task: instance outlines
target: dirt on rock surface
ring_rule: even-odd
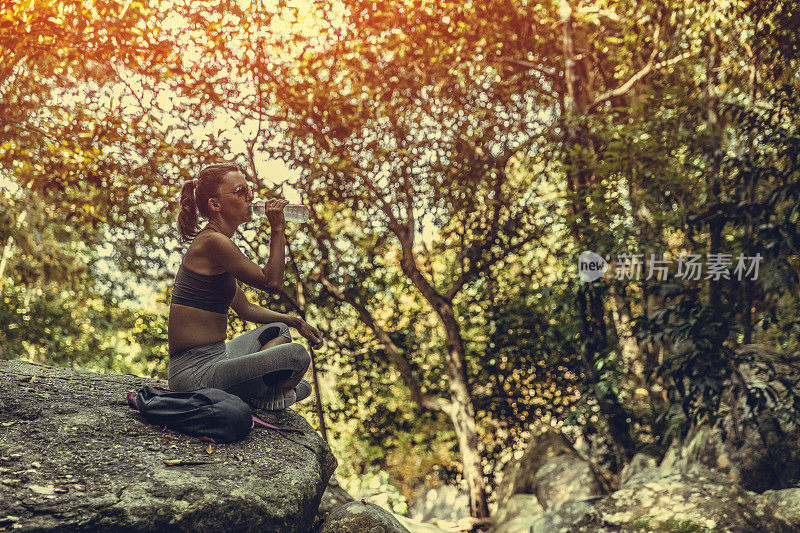
[[[337,464],[330,450],[305,419],[293,411],[253,412],[265,421],[281,427],[302,429],[306,435],[256,428],[244,441],[217,445],[148,424],[126,402],[126,394],[147,385],[167,386],[161,381],[129,375],[103,374],[39,365],[21,361],[0,361],[0,530],[29,531],[257,531],[309,532],[321,497]]]

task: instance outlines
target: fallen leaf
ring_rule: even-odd
[[[211,454],[213,453],[213,449],[211,445],[212,444],[207,444],[204,449],[204,450],[207,454]]]
[[[0,461],[8,461],[12,458],[11,457],[7,456],[0,456]]]
[[[167,444],[171,442],[172,440],[172,436],[170,435],[163,435],[162,438],[162,442],[165,444]]]
[[[163,463],[168,466],[174,466],[179,465],[182,463],[182,459],[167,459],[163,460]]]
[[[54,492],[54,486],[52,485],[45,486],[35,485],[28,485],[28,488],[37,494],[44,495],[52,495]]]
[[[235,455],[235,459],[238,461],[243,461],[244,457],[241,455]]]
[[[42,465],[38,462],[32,462],[31,465],[34,468],[40,468],[41,466]]]
[[[86,490],[86,486],[81,484],[74,484],[73,487],[76,491],[84,491]]]
[[[15,422],[13,421],[9,421],[11,422],[2,422],[2,426],[7,427],[8,427],[14,424]],[[6,457],[1,458],[4,460],[8,460],[8,458]]]
[[[7,478],[0,480],[0,483],[10,486],[20,486],[22,483],[20,479],[10,478]]]

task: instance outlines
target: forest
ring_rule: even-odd
[[[789,0],[542,0],[8,0],[0,7],[0,358],[166,379],[169,294],[182,251],[176,227],[180,187],[208,163],[237,162],[260,198],[286,197],[310,207],[309,222],[288,225],[286,275],[279,295],[247,289],[251,302],[304,318],[323,332],[326,344],[312,353],[316,400],[296,407],[329,443],[339,461],[338,479],[353,492],[384,494],[393,510],[402,514],[420,486],[463,485],[472,517],[487,517],[501,468],[523,449],[534,423],[552,424],[573,441],[587,442],[606,469],[617,473],[639,452],[658,458],[697,427],[713,427],[733,397],[743,398],[760,424],[800,413],[800,279],[800,12]],[[263,218],[235,236],[241,251],[262,264],[269,248],[269,228]],[[775,468],[774,474],[786,488],[800,480],[800,469]],[[230,313],[229,338],[249,327]]]

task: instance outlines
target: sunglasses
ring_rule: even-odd
[[[217,195],[228,194],[233,194],[241,198],[247,198],[252,197],[253,193],[251,188],[247,185],[242,185],[230,191],[219,193]]]

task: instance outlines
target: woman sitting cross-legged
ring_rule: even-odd
[[[311,386],[303,377],[310,363],[310,356],[302,344],[291,342],[290,325],[316,349],[322,345],[321,333],[302,319],[275,312],[250,303],[236,280],[258,289],[275,292],[282,286],[285,258],[285,221],[283,212],[286,200],[273,200],[267,203],[267,216],[271,231],[269,258],[263,268],[246,258],[231,239],[238,226],[252,219],[252,192],[238,166],[233,164],[220,164],[205,167],[195,179],[184,184],[181,193],[181,208],[178,223],[182,241],[191,243],[184,256],[175,279],[168,322],[169,360],[168,384],[171,390],[184,391],[205,388],[219,388],[237,395],[254,407],[273,410],[282,409],[310,395]],[[227,312],[230,306],[241,319],[264,325],[226,342]],[[199,231],[198,212],[209,222]]]

